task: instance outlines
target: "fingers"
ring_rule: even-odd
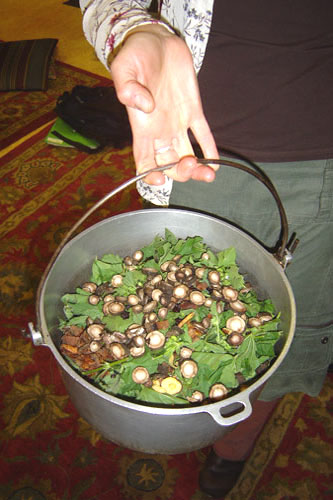
[[[192,124],[191,129],[200,146],[205,158],[210,159],[218,159],[219,155],[214,138],[206,120],[203,116],[200,120],[197,120]],[[218,165],[212,165],[213,170],[218,170]]]

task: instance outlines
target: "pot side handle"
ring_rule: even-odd
[[[244,395],[235,403],[240,403],[244,408],[236,412],[231,409],[234,405],[234,403],[229,406],[219,406],[215,405],[211,409],[205,408],[205,412],[209,413],[218,425],[223,426],[229,426],[237,424],[241,422],[247,418],[252,414],[252,406],[250,401],[248,397]],[[228,407],[230,415],[228,417],[227,415],[223,416],[221,412],[222,407],[224,413],[228,415]]]

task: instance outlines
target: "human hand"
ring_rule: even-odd
[[[209,182],[215,179],[214,169],[207,166],[201,165],[196,161],[188,135],[188,130],[192,131],[206,158],[219,158],[215,142],[203,112],[198,85],[191,54],[184,41],[179,37],[168,32],[162,25],[143,25],[130,33],[123,46],[111,64],[111,73],[119,100],[126,106],[132,130],[133,140],[133,152],[138,174],[144,172],[157,166],[177,162],[177,166],[164,172],[175,180],[183,182],[192,179]],[[159,185],[164,183],[164,173],[155,172],[145,176],[145,181],[151,184]]]

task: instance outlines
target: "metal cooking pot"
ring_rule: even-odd
[[[159,209],[141,210],[114,216],[96,224],[70,239],[76,228],[99,206],[131,183],[143,177],[143,173],[121,185],[101,200],[75,225],[57,250],[44,274],[38,291],[36,328],[29,322],[30,332],[35,345],[44,345],[50,348],[58,364],[67,390],[80,415],[108,440],[131,449],[148,453],[176,454],[188,452],[208,446],[223,436],[233,426],[250,416],[253,402],[258,396],[264,384],[273,374],[286,356],[293,338],[296,318],[294,297],[283,268],[290,255],[286,247],[287,232],[285,215],[277,194],[268,179],[255,172],[256,177],[269,187],[278,203],[283,228],[282,233],[283,244],[277,253],[278,259],[245,233],[237,228],[216,218],[196,212],[174,209]],[[232,246],[236,248],[238,264],[242,273],[255,285],[260,295],[271,298],[277,310],[281,312],[281,327],[283,334],[277,345],[277,358],[268,370],[244,390],[221,401],[201,406],[181,408],[159,407],[133,403],[108,394],[93,386],[72,369],[59,352],[61,334],[58,327],[58,321],[63,315],[61,296],[89,279],[93,259],[109,252],[124,256],[151,242],[157,234],[163,235],[166,227],[180,238],[199,235],[212,249],[219,250]],[[222,160],[207,160],[206,162],[234,166]]]

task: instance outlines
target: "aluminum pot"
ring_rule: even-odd
[[[264,384],[273,374],[286,356],[293,338],[296,318],[295,303],[291,287],[280,264],[274,256],[244,232],[232,225],[211,216],[187,210],[169,209],[151,209],[129,212],[106,219],[85,230],[63,245],[47,270],[39,289],[37,305],[37,328],[30,322],[29,327],[35,345],[44,345],[50,348],[59,366],[68,394],[82,417],[107,439],[127,448],[148,453],[173,454],[188,452],[208,446],[220,438],[233,426],[250,416],[253,404]],[[82,282],[89,280],[93,259],[109,252],[123,256],[131,254],[134,250],[150,243],[157,234],[163,235],[166,227],[179,238],[200,235],[213,250],[219,250],[234,246],[237,253],[237,261],[241,271],[255,286],[260,295],[271,298],[277,310],[281,312],[281,327],[283,334],[276,346],[277,358],[267,371],[244,390],[221,401],[201,406],[181,408],[159,407],[133,403],[106,393],[95,387],[73,370],[59,352],[61,334],[58,327],[59,318],[63,316],[61,297]]]

